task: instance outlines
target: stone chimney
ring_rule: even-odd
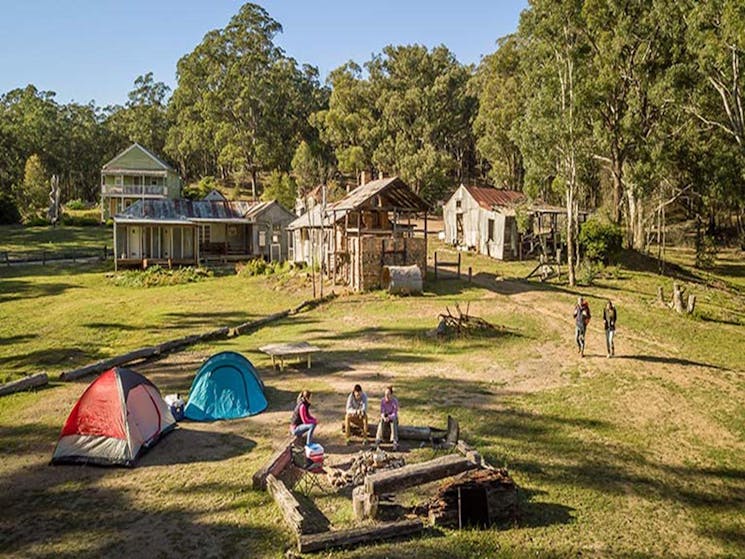
[[[360,186],[365,185],[367,181],[366,176],[366,172],[364,169],[362,172],[361,170],[360,185]]]
[[[384,178],[384,174],[382,170],[379,170],[378,175],[378,180],[382,180]]]

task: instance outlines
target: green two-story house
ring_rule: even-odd
[[[101,193],[102,221],[124,211],[137,200],[156,199],[178,199],[181,195],[181,178],[173,168],[141,145],[134,143],[103,166],[101,173]]]

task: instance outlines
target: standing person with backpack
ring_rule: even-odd
[[[610,299],[609,299],[604,309],[603,314],[604,325],[606,341],[607,355],[608,358],[614,356],[614,337],[616,326],[617,315],[616,308]]]
[[[313,434],[318,422],[316,418],[310,413],[311,399],[312,394],[310,390],[303,390],[298,396],[291,420],[290,431],[292,435],[299,436],[306,433],[306,445],[311,445]]]
[[[574,309],[575,329],[575,335],[578,351],[583,358],[584,356],[586,332],[587,325],[590,323],[591,315],[589,305],[582,296],[580,296]]]

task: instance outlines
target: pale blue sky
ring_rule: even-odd
[[[176,64],[179,58],[192,50],[208,30],[224,27],[243,2],[228,0],[0,0],[0,93],[32,83],[40,89],[55,91],[59,102],[95,100],[98,105],[123,103],[137,76],[153,70],[156,79],[175,87]],[[285,28],[275,41],[301,63],[309,63],[318,67],[324,80],[329,71],[350,59],[363,63],[388,44],[420,43],[430,47],[445,43],[463,63],[477,63],[481,56],[494,51],[497,39],[516,30],[520,11],[526,7],[528,0],[410,0],[362,2],[350,0],[267,0],[259,3]]]

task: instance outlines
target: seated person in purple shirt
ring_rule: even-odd
[[[384,430],[390,429],[390,435],[393,446],[393,450],[396,451],[398,447],[399,434],[398,433],[398,416],[399,406],[398,401],[393,395],[393,387],[389,386],[385,388],[385,393],[380,406],[381,414],[376,436],[376,447],[379,446],[384,436]]]

